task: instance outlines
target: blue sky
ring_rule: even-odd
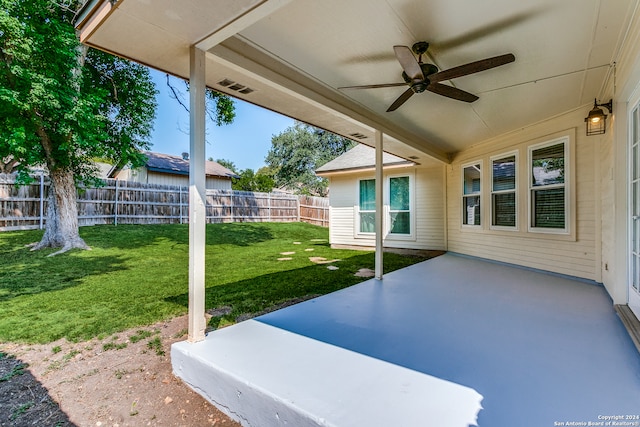
[[[207,141],[206,152],[207,158],[231,160],[240,170],[249,168],[255,171],[264,165],[264,159],[271,145],[272,136],[279,134],[295,123],[292,119],[270,111],[236,99],[235,101],[236,117],[233,123],[229,125],[218,127],[207,121]],[[189,151],[189,116],[186,110],[174,99],[170,98],[170,91],[166,84],[165,74],[151,69],[152,77],[160,93],[157,98],[158,106],[151,141],[152,145],[151,151],[177,155]],[[172,78],[173,85],[181,89],[185,98],[185,103],[188,107],[188,94],[182,81]]]

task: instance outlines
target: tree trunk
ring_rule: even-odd
[[[65,169],[50,171],[50,177],[51,183],[49,191],[46,226],[42,240],[31,250],[46,248],[61,248],[60,251],[51,254],[50,256],[56,255],[67,251],[74,248],[85,249],[90,249],[79,235],[78,217],[76,195],[76,189],[73,174],[70,170]]]

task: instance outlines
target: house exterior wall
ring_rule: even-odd
[[[387,184],[389,176],[404,176],[408,175],[412,177],[413,202],[411,213],[415,222],[412,237],[392,237],[387,234],[384,243],[384,247],[415,249],[446,250],[445,234],[444,177],[444,166],[437,166],[428,168],[412,167],[388,169],[384,171],[385,183],[385,219],[389,209]],[[337,245],[375,247],[375,239],[373,235],[363,235],[358,232],[357,220],[359,201],[359,180],[364,179],[374,179],[374,171],[344,174],[336,174],[330,177],[330,244]]]
[[[134,170],[126,169],[120,172],[117,176],[118,179],[142,183],[163,185],[172,186],[189,186],[189,177],[185,175],[170,174],[166,173],[151,172],[144,168],[139,168]],[[208,176],[206,179],[206,189],[232,190],[232,184],[230,179],[219,178]]]
[[[587,111],[579,110],[483,143],[458,154],[447,171],[448,250],[460,253],[594,280],[601,281],[600,257],[600,163],[601,137],[586,137],[584,129],[584,118]],[[569,231],[563,234],[540,232],[529,229],[529,147],[537,144],[568,137],[570,149],[567,167],[567,179],[569,187]],[[517,230],[493,230],[490,225],[491,157],[512,152],[517,152]],[[481,207],[482,225],[469,227],[462,224],[462,167],[467,164],[481,162],[483,172],[481,183]]]
[[[591,107],[586,107],[489,141],[458,154],[452,164],[447,167],[448,250],[590,279],[603,283],[615,304],[626,304],[629,300],[629,203],[629,113],[640,100],[640,14],[635,14],[621,51],[610,72],[613,76],[596,96],[601,103],[613,98],[614,115],[609,115],[606,134],[585,137],[584,118]],[[481,158],[486,169],[491,155],[517,148],[522,151],[528,144],[573,131],[575,135],[575,219],[576,231],[575,238],[556,238],[530,234],[521,228],[518,233],[500,233],[484,228],[480,230],[466,230],[461,227],[461,166]],[[527,218],[527,190],[519,188],[520,218]],[[490,207],[485,188],[484,209]],[[484,218],[489,220],[488,212],[484,210]],[[490,184],[486,177],[483,184]]]

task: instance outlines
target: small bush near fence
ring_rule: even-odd
[[[155,224],[184,223],[188,222],[188,209],[189,191],[187,187],[146,184],[110,179],[106,179],[102,187],[82,188],[78,190],[78,213],[80,226],[103,224]],[[230,222],[287,222],[300,221],[327,227],[329,223],[327,198],[276,193],[245,192],[229,190],[206,190],[207,223]],[[43,228],[46,218],[47,197],[49,184],[45,176],[36,176],[35,181],[27,185],[16,185],[14,175],[0,174],[0,231],[39,228]]]

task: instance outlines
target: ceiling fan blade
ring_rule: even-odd
[[[478,96],[451,86],[446,85],[438,83],[432,83],[427,86],[427,90],[449,98],[470,103],[475,101],[479,99]]]
[[[420,65],[413,54],[409,47],[397,45],[393,47],[397,59],[401,65],[404,71],[411,80],[424,80],[424,76]]]
[[[398,97],[391,105],[386,111],[386,112],[390,112],[394,111],[407,101],[414,93],[413,89],[409,88]]]
[[[369,85],[347,86],[339,87],[336,89],[340,90],[349,89],[368,89],[383,88],[394,87],[405,86],[408,84],[404,83],[390,83],[386,84],[375,84]]]
[[[515,61],[515,56],[510,53],[508,54],[502,55],[473,62],[429,75],[428,79],[432,83],[448,80],[493,68]]]

